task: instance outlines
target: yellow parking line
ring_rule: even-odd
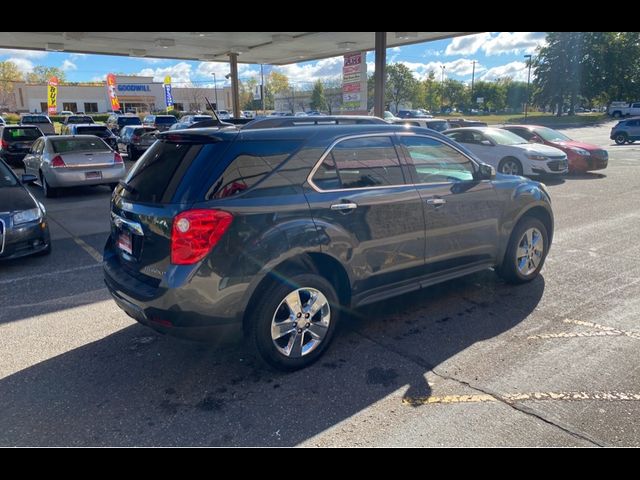
[[[596,401],[640,401],[640,393],[631,392],[601,391],[593,392],[572,391],[568,392],[539,392],[517,393],[494,396],[487,394],[434,396],[426,397],[405,397],[401,400],[403,404],[414,406],[432,404],[474,403],[493,402],[501,401],[510,402],[528,401],[532,400],[541,401],[553,400],[568,401],[583,401],[587,400]]]

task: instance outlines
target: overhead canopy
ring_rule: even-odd
[[[77,53],[98,54],[208,61],[229,61],[229,53],[236,53],[238,62],[245,63],[282,65],[342,55],[350,51],[373,50],[375,45],[375,32],[0,32],[0,48],[57,51]],[[387,48],[469,34],[474,32],[387,32]]]

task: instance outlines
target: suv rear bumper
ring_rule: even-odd
[[[160,332],[183,337],[195,338],[206,332],[226,337],[228,333],[242,332],[242,316],[238,299],[244,295],[222,295],[219,301],[206,299],[201,287],[192,285],[189,281],[178,287],[168,288],[162,284],[156,287],[129,274],[120,264],[120,260],[110,247],[111,242],[108,240],[103,264],[104,280],[108,290],[119,307],[135,320]],[[210,294],[216,295],[218,291],[215,282],[211,282]]]

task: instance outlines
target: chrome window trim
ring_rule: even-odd
[[[3,219],[0,218],[0,224],[2,224],[2,241],[0,245],[0,256],[4,251],[5,244],[7,233],[7,231],[6,224]]]
[[[313,181],[313,177],[316,172],[327,156],[338,143],[349,140],[354,139],[370,137],[386,137],[390,139],[398,160],[400,168],[403,167],[394,142],[392,136],[397,132],[392,132],[388,133],[378,133],[356,134],[339,138],[330,144],[315,165],[307,177],[307,182],[317,193],[330,193],[356,191],[376,189],[394,189],[414,186],[412,183],[406,183],[399,185],[376,186],[366,187],[356,187],[324,190],[318,187]]]
[[[113,212],[111,212],[112,221],[116,227],[121,228],[124,224],[131,229],[131,233],[141,236],[144,236],[144,232],[140,223],[126,219],[118,215]]]

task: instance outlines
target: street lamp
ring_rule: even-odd
[[[220,109],[219,108],[218,104],[217,89],[217,83],[216,76],[215,72],[212,72],[212,74],[214,78],[214,90],[216,110]]]
[[[474,96],[474,83],[475,69],[475,65],[476,61],[474,59],[472,62],[472,72],[471,91],[471,102],[473,108]]]
[[[441,86],[442,90],[441,95],[441,112],[443,111],[444,105],[444,80],[445,66],[443,65],[441,65],[442,72],[441,77]]]
[[[526,124],[527,120],[528,109],[529,97],[529,92],[530,78],[532,59],[532,55],[528,54],[530,55],[523,55],[525,56],[523,57],[527,59],[528,67],[528,75],[527,79],[526,98],[524,116],[524,121]]]

